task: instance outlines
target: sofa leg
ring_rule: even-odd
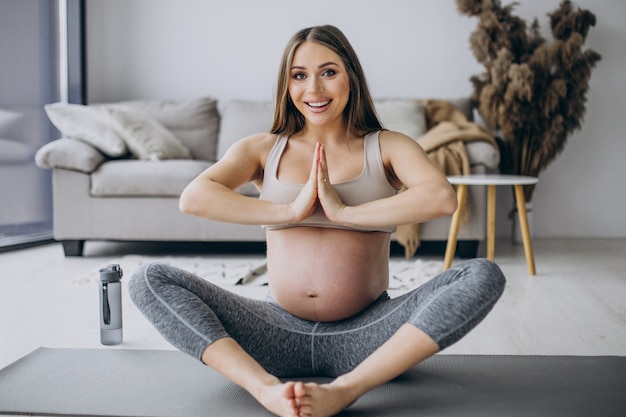
[[[478,240],[464,240],[457,242],[456,254],[461,258],[468,259],[477,257],[479,242]]]
[[[62,242],[64,253],[66,257],[79,257],[83,255],[83,251],[85,240],[64,240]]]

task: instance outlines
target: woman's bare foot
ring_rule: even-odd
[[[294,382],[289,382],[283,383],[276,379],[276,383],[267,385],[261,388],[254,396],[266,409],[278,416],[283,417],[295,417],[299,416],[294,387],[296,383]]]
[[[295,399],[300,417],[329,417],[337,414],[355,402],[358,398],[350,388],[340,383],[338,379],[328,384],[324,384],[296,382],[294,387]]]

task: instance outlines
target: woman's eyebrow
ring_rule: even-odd
[[[318,69],[321,68],[329,66],[338,66],[338,64],[332,61],[328,61],[330,62],[327,62],[318,66]]]
[[[338,66],[338,64],[332,61],[329,61],[318,66],[318,70],[319,69],[329,66]],[[303,66],[293,66],[292,65],[291,70],[304,70],[307,68]]]

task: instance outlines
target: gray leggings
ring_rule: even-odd
[[[404,323],[410,323],[427,334],[443,349],[459,340],[486,316],[500,296],[504,288],[505,279],[499,268],[492,262],[482,259],[475,259],[456,266],[442,273],[415,290],[392,299],[385,293],[363,311],[346,319],[333,322],[316,322],[300,319],[287,312],[269,298],[265,300],[249,299],[230,292],[185,271],[162,263],[153,263],[143,266],[134,274],[129,283],[129,290],[132,300],[154,326],[173,346],[199,359],[207,347],[220,338],[231,337],[270,373],[278,377],[337,376],[350,371],[393,335]]]

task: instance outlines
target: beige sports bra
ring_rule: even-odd
[[[362,172],[354,179],[333,185],[344,203],[351,206],[359,205],[367,202],[392,196],[398,191],[390,185],[385,174],[379,143],[379,131],[368,134],[364,138],[364,163]],[[278,180],[277,175],[278,166],[288,140],[287,136],[279,136],[276,141],[266,160],[262,189],[260,195],[260,199],[281,204],[288,204],[294,201],[304,185],[286,183]],[[392,227],[371,228],[349,227],[331,222],[325,215],[319,204],[313,214],[300,222],[292,224],[270,225],[264,225],[263,227],[270,230],[301,226],[308,226],[363,231],[378,231],[391,233],[396,229]]]

